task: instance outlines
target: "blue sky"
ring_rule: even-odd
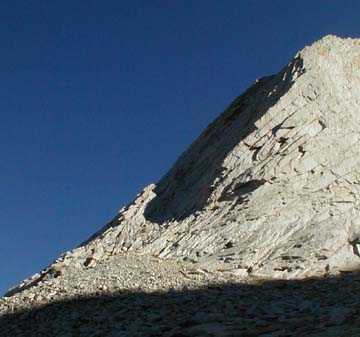
[[[147,184],[158,181],[178,157],[209,123],[237,96],[257,78],[275,73],[293,57],[298,50],[327,34],[356,38],[360,31],[360,1],[310,1],[292,2],[280,1],[156,1],[56,1],[3,1],[0,7],[0,118],[0,219],[1,223],[0,250],[0,294],[23,279],[42,269],[63,252],[72,249],[105,224]]]

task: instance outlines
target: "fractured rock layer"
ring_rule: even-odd
[[[40,274],[35,275],[10,291],[10,295],[35,284],[41,280],[62,275],[70,268],[90,268],[98,262],[125,251],[132,251],[167,258],[187,260],[206,270],[225,270],[241,276],[252,275],[282,278],[294,278],[355,270],[359,268],[360,220],[359,202],[360,182],[360,156],[359,152],[360,130],[360,39],[344,39],[328,36],[304,49],[278,74],[260,79],[223,112],[181,156],[172,168],[157,185],[148,186],[106,226],[79,247],[63,255]]]

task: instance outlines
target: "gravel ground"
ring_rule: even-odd
[[[337,277],[299,281],[274,281],[255,279],[243,279],[227,273],[211,273],[198,269],[189,263],[166,261],[154,257],[128,253],[117,256],[86,270],[73,269],[67,273],[56,278],[42,281],[38,285],[13,296],[0,300],[0,336],[12,337],[21,336],[63,336],[109,337],[132,336],[170,336],[174,337],[201,336],[360,336],[360,321],[357,319],[360,309],[356,295],[360,289],[360,276],[356,274],[347,274]]]

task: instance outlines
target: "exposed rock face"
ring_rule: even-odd
[[[120,210],[116,218],[79,247],[63,255],[40,275],[36,275],[12,290],[9,295],[35,284],[41,280],[66,274],[68,268],[90,268],[100,261],[125,251],[133,251],[165,258],[186,259],[207,270],[227,270],[242,276],[253,275],[280,278],[294,278],[360,269],[359,245],[360,241],[360,89],[360,40],[328,36],[299,52],[279,74],[261,79],[231,104],[229,108],[212,123],[179,159],[158,184],[146,187],[129,206]]]

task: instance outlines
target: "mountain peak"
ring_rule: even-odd
[[[297,278],[332,274],[359,269],[360,261],[357,245],[360,237],[359,206],[360,184],[359,126],[360,78],[360,39],[345,39],[328,35],[296,54],[295,58],[276,75],[265,77],[257,81],[221,114],[180,157],[158,184],[147,187],[107,225],[76,249],[63,255],[41,273],[32,277],[10,291],[8,296],[55,277],[65,277],[70,269],[88,270],[111,257],[131,251],[166,259],[190,261],[198,268],[210,271],[225,271],[234,275],[280,278]]]

